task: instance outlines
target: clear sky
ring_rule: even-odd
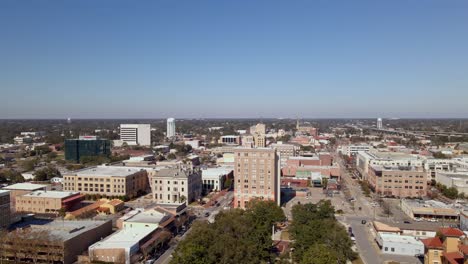
[[[315,118],[340,117],[468,117],[468,0],[352,1],[348,0],[258,1],[186,0],[117,1],[95,0],[64,1],[2,0],[0,6],[0,118],[109,118],[220,117],[302,117]]]

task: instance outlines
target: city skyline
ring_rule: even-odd
[[[20,1],[0,2],[0,30],[3,34],[0,44],[0,84],[3,99],[0,108],[0,119],[26,119],[161,118],[173,116],[177,118],[364,118],[390,117],[405,118],[462,118],[468,116],[468,75],[468,16],[468,3],[431,1],[423,2],[393,1],[389,3],[362,1],[350,3],[341,1],[287,3],[276,1],[233,2],[203,1],[178,3],[162,1],[154,2],[143,1],[137,5],[121,2],[69,2],[25,3]]]

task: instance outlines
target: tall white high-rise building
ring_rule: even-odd
[[[378,118],[377,121],[377,129],[382,129],[383,127],[382,122],[382,118]]]
[[[175,119],[173,118],[168,118],[167,121],[167,135],[166,133],[167,138],[171,138],[175,137],[176,133],[175,124]]]
[[[121,124],[120,127],[120,141],[125,142],[129,145],[151,146],[151,129],[150,124]]]

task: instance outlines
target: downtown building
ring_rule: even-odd
[[[173,118],[168,118],[167,121],[167,126],[166,137],[169,138],[174,138],[176,136],[176,132],[175,119]]]
[[[9,226],[10,222],[11,213],[10,200],[10,192],[6,190],[0,190],[0,229],[2,228],[6,228]]]
[[[82,157],[97,156],[105,156],[107,157],[111,155],[111,142],[106,139],[101,139],[95,136],[81,136],[77,139],[65,139],[65,160],[79,162]]]
[[[236,148],[234,152],[235,159],[234,174],[234,208],[246,208],[249,201],[256,198],[275,201],[279,206],[280,202],[280,165],[279,156],[275,149],[267,148]]]
[[[202,190],[202,173],[200,169],[196,167],[188,166],[179,164],[174,166],[149,171],[150,184],[154,201],[161,204],[170,204],[174,205],[184,203],[188,204],[201,198]]]
[[[127,145],[132,146],[138,145],[141,146],[151,146],[151,129],[150,124],[120,124],[120,139],[123,143],[127,143]]]
[[[370,165],[369,172],[368,181],[371,187],[379,196],[390,197],[409,198],[418,197],[420,198],[426,196],[427,192],[427,186],[426,173],[420,168],[408,166],[394,166]]]
[[[148,190],[148,175],[146,170],[137,167],[113,166],[99,166],[72,172],[64,175],[63,191],[79,192],[83,194],[98,194],[106,196],[126,196],[130,198],[136,197]]]

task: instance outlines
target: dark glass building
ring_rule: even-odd
[[[84,136],[77,139],[69,139],[65,140],[65,159],[72,161],[79,162],[81,157],[90,156],[111,156],[111,145],[110,140],[105,139],[101,139],[97,137],[91,136]]]

